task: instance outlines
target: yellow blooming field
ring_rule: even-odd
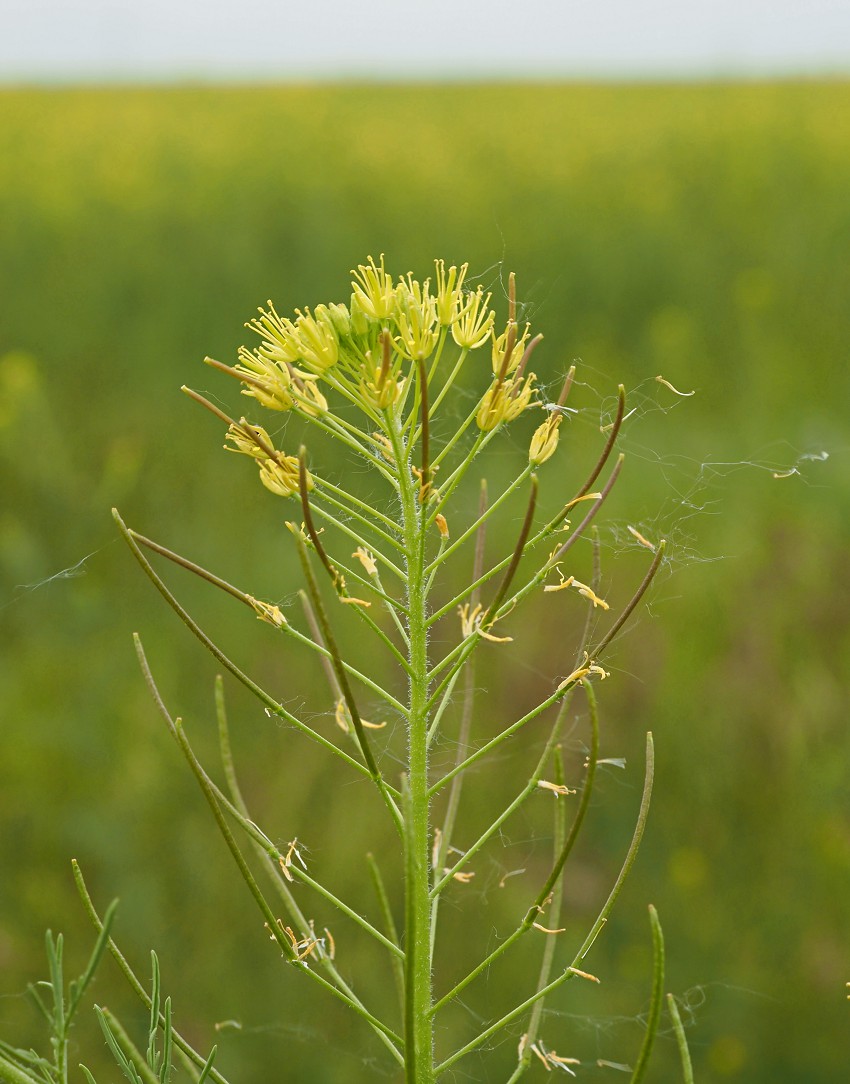
[[[519,314],[545,337],[535,350],[536,396],[554,403],[570,365],[577,367],[560,448],[579,427],[605,428],[621,382],[627,390],[624,484],[601,528],[603,587],[635,581],[652,540],[667,537],[670,558],[641,623],[623,636],[602,693],[608,766],[568,902],[580,927],[623,844],[634,781],[617,764],[639,762],[645,730],[653,729],[659,760],[655,803],[639,863],[598,949],[594,970],[608,977],[588,998],[561,1001],[548,1026],[562,1050],[601,1060],[635,1039],[649,953],[645,903],[657,905],[667,937],[669,988],[684,1000],[697,1079],[833,1084],[845,1071],[850,949],[847,676],[850,671],[850,487],[847,483],[850,315],[850,85],[841,82],[731,85],[373,86],[6,90],[0,93],[0,596],[0,995],[17,995],[41,970],[42,929],[63,929],[79,958],[91,939],[70,879],[70,857],[78,857],[102,901],[120,894],[119,935],[143,971],[148,948],[158,948],[181,1028],[211,1043],[215,1021],[239,1020],[218,1037],[235,1079],[354,1082],[381,1075],[375,1051],[347,1016],[334,1025],[341,1056],[332,1077],[320,1078],[316,1032],[287,1020],[328,1010],[281,982],[262,936],[233,945],[247,906],[173,750],[159,730],[133,659],[130,632],[141,629],[165,691],[184,703],[203,745],[214,671],[143,585],[111,526],[112,504],[144,531],[283,606],[293,581],[284,535],[286,479],[262,489],[239,459],[214,450],[225,434],[177,390],[185,383],[214,398],[223,380],[200,364],[206,355],[243,370],[253,334],[242,323],[350,297],[351,267],[434,276],[434,258],[469,266],[467,285],[506,309],[509,271],[516,271]],[[306,757],[235,693],[232,710],[255,803],[288,840],[297,814],[300,838],[350,885],[368,881],[363,858],[370,826],[340,817],[336,777]],[[255,620],[234,630],[240,653],[283,698],[291,687],[286,665]],[[505,866],[480,870],[467,891],[495,897],[523,841],[520,827],[505,843]],[[208,594],[189,581],[181,597],[224,635],[227,621]],[[496,663],[486,679],[508,705],[523,698]],[[118,1004],[125,993],[106,967],[95,996]],[[558,628],[541,624],[530,647],[549,659]],[[674,1042],[662,1040],[656,1079],[673,1079]],[[0,1002],[8,1021],[29,1020],[20,998]],[[468,394],[461,380],[444,408],[464,413]],[[543,417],[536,413],[514,450],[521,457]],[[509,963],[492,984],[492,1013],[511,974]]]

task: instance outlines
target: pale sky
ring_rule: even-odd
[[[0,81],[196,80],[277,80],[344,77],[381,78],[673,77],[850,74],[850,0],[371,0],[69,0],[0,0]]]

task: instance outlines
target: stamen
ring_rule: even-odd
[[[530,1048],[537,1056],[540,1059],[547,1071],[552,1072],[552,1066],[547,1061],[544,1055],[539,1048],[537,1044],[533,1044]]]
[[[656,375],[655,380],[666,387],[676,395],[682,397],[689,397],[695,394],[694,390],[687,392],[682,392],[678,390],[668,381],[662,375]]]

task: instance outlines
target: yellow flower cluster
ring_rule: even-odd
[[[486,433],[516,418],[535,403],[534,373],[525,374],[529,357],[541,336],[529,340],[530,328],[518,326],[512,276],[508,322],[497,334],[490,296],[480,285],[474,290],[465,287],[468,264],[446,267],[444,260],[436,260],[434,277],[416,280],[411,273],[394,280],[381,257],[377,262],[372,257],[352,271],[350,304],[322,304],[296,311],[293,318],[280,316],[271,301],[247,326],[261,338],[258,347],[240,347],[236,367],[212,363],[242,381],[243,393],[270,410],[299,413],[319,422],[330,414],[325,392],[330,388],[361,409],[378,428],[389,411],[402,410],[412,383],[432,379],[448,336],[461,351],[456,367],[438,389],[441,400],[467,354],[490,343],[493,375],[474,415],[478,428]],[[235,449],[258,460],[263,484],[283,496],[297,492],[297,461],[274,450],[264,430],[242,421],[227,434]],[[544,434],[536,435],[533,462],[548,458],[557,442],[557,425],[550,421]],[[263,434],[257,442],[244,434]],[[435,357],[426,373],[424,362]]]

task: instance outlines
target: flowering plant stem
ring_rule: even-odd
[[[423,523],[410,476],[405,474],[400,495],[408,590],[407,595],[409,650],[408,770],[405,785],[405,830],[404,835],[406,890],[405,917],[405,1023],[406,1079],[412,1084],[431,1084],[434,1078],[431,971],[429,851],[431,818],[428,781],[429,671],[427,636],[428,599],[424,565],[425,547]],[[394,450],[401,450],[401,434],[396,430],[393,435]]]
[[[288,522],[303,577],[301,618],[249,593],[114,518],[137,561],[170,607],[223,668],[255,696],[265,711],[335,758],[339,769],[372,782],[401,854],[402,884],[387,884],[373,855],[366,858],[380,908],[380,929],[317,871],[308,870],[297,837],[283,847],[252,818],[238,781],[220,675],[214,687],[223,786],[198,759],[182,719],[171,717],[137,636],[135,650],[155,703],[203,794],[235,866],[284,962],[361,1018],[411,1084],[433,1084],[499,1032],[523,1026],[511,1083],[526,1074],[533,1056],[571,1074],[576,1058],[559,1056],[543,1043],[544,1002],[571,978],[600,981],[582,968],[633,863],[647,819],[653,776],[653,737],[647,735],[644,789],[633,837],[622,868],[587,935],[573,951],[561,949],[562,875],[588,813],[599,758],[600,726],[594,683],[608,677],[599,659],[641,601],[663,562],[665,543],[638,539],[654,551],[649,571],[617,617],[608,622],[601,586],[600,539],[593,526],[592,573],[587,584],[561,570],[586,535],[621,474],[620,455],[600,492],[589,492],[612,454],[626,413],[622,386],[602,451],[585,481],[558,513],[537,524],[540,468],[555,454],[575,369],[569,369],[557,403],[542,401],[527,363],[540,340],[518,322],[514,277],[509,278],[507,323],[498,335],[488,293],[465,287],[466,269],[436,264],[436,287],[407,275],[396,282],[372,259],[354,272],[351,305],[321,305],[282,319],[272,305],[252,322],[262,346],[240,350],[236,368],[206,359],[214,368],[243,382],[243,393],[263,407],[301,421],[299,454],[286,456],[263,427],[228,414],[194,390],[186,393],[228,426],[229,449],[254,460],[266,489],[298,506],[297,521]],[[552,801],[553,851],[547,873],[531,884],[513,929],[463,974],[440,961],[439,908],[449,889],[469,883],[476,864],[520,809],[529,810],[535,801]],[[333,705],[298,714],[264,689],[201,628],[153,565],[158,558],[189,572],[248,608],[289,646],[314,654],[324,671]],[[565,670],[512,720],[497,707],[480,711],[475,666],[484,642],[509,658],[517,612],[533,595],[567,591],[581,618]],[[129,1079],[165,1079],[172,1044],[197,1079],[228,1083],[171,1025],[169,1001],[160,1015],[157,970],[151,999],[101,922],[75,864],[78,887],[94,925],[152,1014],[147,1060],[139,1055],[117,1021],[102,1010],[99,1020],[115,1057]],[[458,1004],[460,995],[521,939],[528,944],[545,935],[536,978],[496,1020],[438,1050],[436,1022]],[[463,778],[519,736],[542,727],[533,767],[459,851],[457,847]],[[305,896],[334,911],[385,956],[395,980],[400,1010],[366,1004],[358,980],[336,964],[336,940],[328,927],[319,933]],[[478,509],[469,516],[459,496],[473,466],[502,432],[528,411],[542,407],[546,415],[529,440],[527,460],[491,502],[483,481]],[[388,494],[383,502],[309,470],[304,435],[312,426],[358,458]],[[590,736],[583,776],[574,786],[559,744],[578,689],[589,712]],[[449,414],[456,382],[488,345],[492,368],[473,408]],[[662,1003],[663,944],[655,911],[651,911],[656,956],[650,1024],[633,1079],[645,1073]],[[361,661],[339,631],[351,620],[386,662]],[[485,532],[507,513],[512,534],[494,561],[486,559]],[[376,705],[405,731],[404,749],[393,746],[391,726],[365,718],[360,700]],[[471,575],[461,590],[447,578],[449,566],[473,549]],[[453,764],[431,763],[437,737],[457,743]],[[0,1080],[31,1084],[17,1069],[0,1048]],[[159,1060],[156,1032],[162,1031],[165,1062]],[[575,507],[582,511],[576,527],[567,519]],[[327,734],[327,718],[345,732]],[[580,791],[576,810],[570,817],[570,797]],[[540,559],[542,542],[554,547]]]

